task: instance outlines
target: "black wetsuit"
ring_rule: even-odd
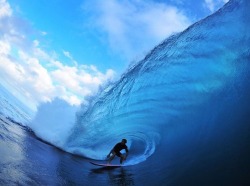
[[[128,152],[128,149],[126,145],[121,143],[122,142],[118,143],[114,146],[113,150],[118,157],[121,157],[121,155],[120,151],[123,149],[127,150],[125,151]]]

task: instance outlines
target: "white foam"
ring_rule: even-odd
[[[54,101],[42,104],[38,107],[38,110],[34,118],[30,124],[29,125],[30,128],[34,131],[37,136],[55,145],[55,146],[62,147],[65,142],[65,141],[70,133],[71,130],[74,126],[76,118],[75,117],[76,112],[78,108],[79,107],[69,105],[68,103],[63,100],[59,99],[55,99]]]

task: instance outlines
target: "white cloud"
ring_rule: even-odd
[[[214,12],[215,11],[219,8],[224,4],[228,2],[230,0],[205,0],[204,4],[207,9],[209,9],[210,12]]]
[[[40,48],[40,41],[36,39],[31,41],[26,37],[26,33],[19,31],[19,27],[15,25],[15,21],[12,17],[12,10],[8,3],[4,0],[0,0],[0,29],[4,24],[8,26],[8,29],[2,29],[0,32],[0,80],[2,84],[18,98],[23,102],[34,109],[42,102],[50,101],[57,97],[61,98],[72,104],[80,104],[81,102],[85,102],[85,97],[98,91],[98,87],[113,77],[115,72],[109,68],[105,73],[99,71],[94,65],[78,65],[76,61],[74,61],[72,55],[67,51],[63,51],[65,56],[74,62],[74,65],[67,65],[58,59],[53,53],[51,54]],[[5,16],[8,19],[1,19]]]
[[[33,43],[35,47],[38,47],[39,45],[39,41],[38,40],[34,40]]]
[[[11,42],[12,45],[16,45],[23,46],[25,45],[24,39],[25,41],[26,37],[23,32],[24,30],[28,30],[28,26],[23,20],[16,18],[18,17],[13,16],[13,11],[11,8],[10,4],[5,0],[0,0],[0,39],[3,40],[3,39],[8,41]]]
[[[100,72],[95,66],[86,66],[77,65],[80,67],[65,65],[61,62],[51,58],[42,65],[41,60],[48,59],[48,55],[35,55],[38,53],[32,53],[28,54],[20,49],[18,52],[18,56],[12,56],[10,44],[7,42],[0,41],[0,75],[1,81],[8,80],[9,84],[13,87],[16,95],[21,94],[21,97],[30,101],[35,108],[39,103],[49,101],[57,97],[63,98],[71,104],[79,104],[84,101],[84,97],[94,93],[98,90],[98,87],[114,76],[114,71],[110,69],[105,73]],[[40,50],[42,49],[34,48],[34,51]],[[51,68],[46,68],[47,65]]]
[[[0,40],[0,55],[8,55],[10,52],[10,47],[9,43],[7,43],[3,41]]]
[[[63,54],[67,57],[71,59],[72,59],[72,57],[70,53],[71,52],[65,51],[63,51]]]
[[[12,10],[8,2],[5,1],[7,0],[0,0],[0,19],[5,18],[3,17],[8,17],[12,15]]]
[[[27,54],[21,51],[18,52],[18,57],[13,57],[10,52],[8,53],[0,53],[0,77],[1,81],[7,81],[10,87],[6,87],[12,90],[10,91],[21,98],[25,98],[24,102],[32,104],[32,107],[39,104],[39,102],[50,101],[53,97],[54,87],[48,71],[40,64],[38,59],[33,57],[28,56]]]
[[[70,61],[75,65],[73,66],[77,66],[77,60],[76,62],[72,56],[69,51],[64,51],[63,49],[63,52],[64,56],[68,58],[69,60],[70,58]]]
[[[131,0],[124,0],[120,1],[116,0],[108,0],[106,1],[96,0],[94,4],[91,0],[91,4],[84,4],[83,9],[91,5],[92,13],[94,20],[90,20],[92,26],[93,25],[106,36],[108,37],[108,41],[112,49],[125,56],[129,56],[130,60],[137,55],[149,50],[164,39],[174,33],[182,31],[191,24],[190,20],[185,16],[183,12],[175,7],[164,4],[151,1]]]
[[[46,36],[47,34],[47,32],[43,31],[40,32],[42,36]]]

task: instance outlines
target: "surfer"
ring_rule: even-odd
[[[126,139],[122,139],[122,141],[116,144],[107,156],[108,159],[109,157],[108,164],[110,164],[110,162],[114,159],[115,155],[119,157],[120,157],[120,163],[121,165],[123,161],[126,160],[126,159],[128,155],[128,147],[126,145],[127,141]],[[125,149],[126,153],[125,155],[121,154],[121,152],[119,152],[123,149]]]

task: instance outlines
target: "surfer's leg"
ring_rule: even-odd
[[[124,159],[125,159],[123,155],[121,155],[120,158],[120,164],[122,164]]]
[[[112,153],[111,157],[109,159],[108,164],[110,164],[110,163],[114,158],[116,154],[114,153]]]

